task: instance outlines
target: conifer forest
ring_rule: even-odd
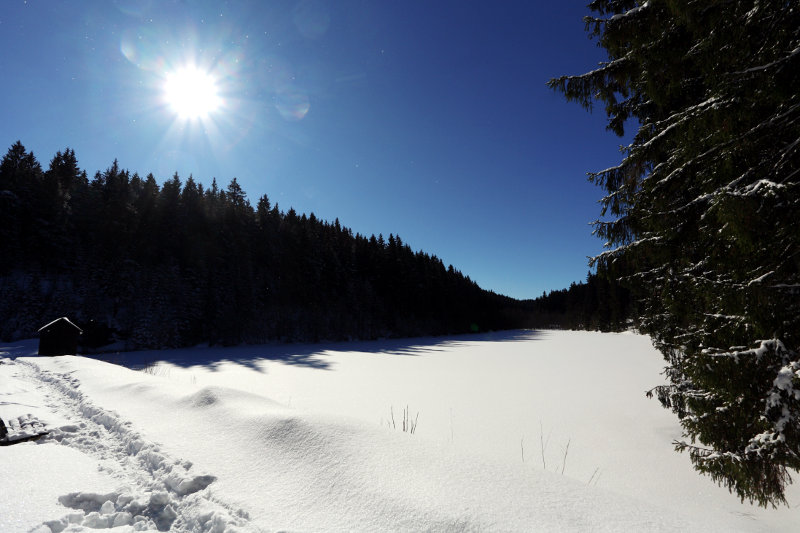
[[[340,225],[338,219],[331,223],[290,209],[283,211],[263,195],[253,207],[235,178],[223,189],[214,180],[208,188],[189,177],[184,181],[177,175],[160,185],[152,174],[142,178],[119,167],[117,162],[89,179],[70,148],[56,154],[45,169],[19,141],[8,150],[0,165],[0,311],[0,338],[8,340],[35,336],[38,328],[58,316],[69,316],[84,328],[87,349],[117,340],[124,349],[180,347],[201,343],[236,344],[244,342],[337,340],[473,332],[530,326],[526,303],[485,290],[434,255],[413,251],[398,235],[363,237]]]

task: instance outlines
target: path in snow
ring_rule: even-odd
[[[18,375],[40,389],[46,399],[48,408],[61,417],[74,422],[53,429],[40,442],[56,441],[97,459],[101,469],[119,481],[122,488],[110,493],[75,492],[61,495],[58,502],[74,510],[63,517],[48,521],[33,529],[34,533],[58,533],[70,526],[69,532],[76,532],[114,527],[117,532],[138,531],[211,532],[250,530],[247,513],[227,505],[204,490],[216,480],[215,476],[194,473],[191,461],[174,458],[163,452],[157,444],[146,440],[127,422],[114,412],[97,407],[80,392],[80,382],[72,376],[40,369],[34,362],[4,360],[17,367]]]

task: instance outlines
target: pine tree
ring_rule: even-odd
[[[42,207],[39,201],[43,184],[43,173],[40,165],[32,152],[28,152],[18,140],[8,151],[0,163],[0,254],[3,258],[0,272],[9,270],[17,261],[37,255],[37,246],[47,231],[43,227],[45,222],[42,218]]]
[[[695,467],[736,494],[764,506],[785,503],[784,490],[792,471],[800,468],[800,180],[800,7],[796,1],[770,0],[723,1],[596,0],[589,5],[595,15],[585,18],[587,30],[608,53],[609,59],[589,74],[552,79],[549,85],[590,110],[595,103],[604,104],[610,130],[622,135],[627,124],[639,127],[620,165],[589,176],[607,192],[595,231],[611,248],[595,259],[599,266],[630,281],[640,299],[640,323],[666,358],[669,385],[651,391],[680,417],[685,437],[675,448],[688,451]]]

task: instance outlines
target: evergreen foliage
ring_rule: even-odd
[[[629,327],[631,319],[635,314],[633,307],[634,303],[629,290],[602,272],[596,274],[590,272],[587,276],[586,282],[572,283],[568,288],[551,291],[529,302],[531,315],[530,322],[535,328],[604,331],[621,331]]]
[[[609,60],[590,73],[551,80],[549,85],[590,110],[595,103],[604,104],[610,130],[621,135],[631,122],[639,127],[620,164],[589,176],[607,191],[595,232],[608,243],[608,250],[595,259],[599,267],[627,281],[639,297],[640,328],[651,335],[666,360],[669,385],[651,391],[680,417],[685,437],[675,447],[688,451],[694,466],[741,497],[765,506],[785,503],[784,488],[800,467],[800,203],[800,6],[796,1],[768,0],[725,1],[721,0],[596,0],[588,5],[594,14],[585,18],[587,30],[609,54]]]
[[[290,210],[284,213],[264,195],[253,208],[235,177],[224,190],[214,180],[208,189],[189,176],[184,183],[177,174],[159,186],[152,173],[144,178],[121,168],[117,161],[90,180],[79,167],[73,150],[58,152],[45,172],[35,158],[17,141],[0,162],[0,338],[6,341],[35,336],[38,327],[60,316],[70,316],[83,327],[89,347],[107,343],[111,335],[127,349],[190,346],[201,342],[236,344],[244,342],[367,339],[382,337],[444,334],[526,327],[527,312],[523,303],[485,290],[434,255],[413,251],[397,235],[365,237],[341,226],[337,219],[333,224]]]

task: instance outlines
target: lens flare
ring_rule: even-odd
[[[210,74],[190,65],[181,68],[167,74],[164,86],[164,95],[166,103],[181,119],[202,119],[219,109],[222,104],[222,99],[219,94],[216,79]]]
[[[310,109],[310,102],[308,96],[303,93],[296,91],[284,91],[277,94],[274,99],[276,108],[282,117],[288,121],[300,121],[307,115]]]

